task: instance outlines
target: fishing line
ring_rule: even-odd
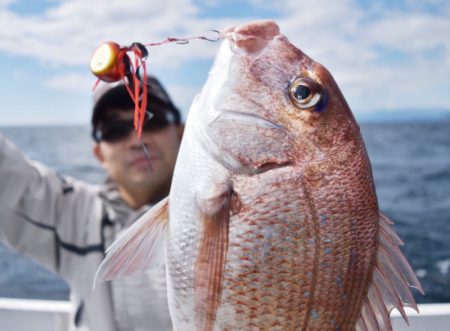
[[[149,166],[150,171],[153,172],[153,169],[149,152],[144,141],[143,137],[141,137],[141,143],[144,154]],[[154,115],[151,112],[147,111],[146,113],[148,117],[146,121],[146,122],[150,120]]]

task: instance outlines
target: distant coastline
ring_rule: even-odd
[[[363,123],[400,123],[423,122],[446,121],[450,121],[450,110],[422,110],[418,111],[416,110],[396,110],[394,111],[378,111],[363,113],[356,113],[355,116],[358,122]]]

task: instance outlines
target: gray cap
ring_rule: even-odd
[[[91,122],[92,127],[93,134],[102,120],[108,117],[108,111],[112,108],[127,110],[130,109],[134,109],[134,104],[123,81],[111,83],[103,83],[97,87],[93,97],[93,109]],[[150,75],[147,79],[147,107],[149,111],[156,115],[164,115],[171,123],[178,124],[181,122],[181,117],[180,112],[174,104],[166,91],[156,78]]]

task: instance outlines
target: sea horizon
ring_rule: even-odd
[[[419,123],[423,122],[426,123],[438,121],[450,121],[450,110],[445,109],[429,110],[417,110],[400,109],[396,110],[386,110],[358,113],[354,114],[356,121],[360,124],[372,124]],[[31,122],[27,123],[19,122],[21,123],[16,122],[2,123],[0,120],[0,128],[31,127],[79,127],[90,126],[90,120],[86,120],[86,122]],[[182,117],[184,122],[187,115],[185,113]]]

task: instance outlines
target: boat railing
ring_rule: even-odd
[[[68,320],[71,307],[70,301],[58,301],[27,299],[0,298],[0,320],[1,330],[10,331],[26,331],[30,330],[61,331],[67,331]],[[419,307],[420,312],[419,316],[413,309],[405,308],[409,318],[410,326],[405,323],[398,311],[393,311],[391,315],[394,331],[450,331],[450,303],[445,304],[420,304]]]

